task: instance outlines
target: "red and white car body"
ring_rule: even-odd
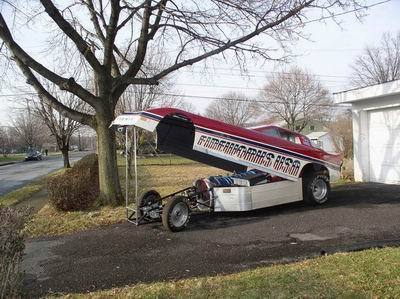
[[[303,170],[311,165],[329,171],[330,181],[339,179],[342,156],[328,153],[312,146],[306,136],[281,128],[273,126],[267,128],[278,128],[292,133],[302,140],[300,144],[286,140],[281,137],[268,135],[258,128],[246,129],[173,108],[157,108],[139,112],[121,114],[112,124],[121,126],[128,125],[134,125],[149,131],[157,131],[158,146],[161,150],[229,171],[242,171],[248,168],[258,169],[295,182],[302,176]]]
[[[282,134],[278,136],[272,136],[262,128],[243,128],[173,108],[157,108],[138,112],[122,114],[115,119],[112,125],[121,126],[133,126],[157,133],[157,147],[166,153],[170,153],[235,173],[242,173],[249,170],[254,170],[267,174],[269,178],[266,183],[250,184],[243,183],[233,185],[229,187],[215,185],[207,190],[183,190],[191,203],[191,207],[197,206],[200,211],[204,211],[204,207],[214,212],[223,211],[247,211],[302,200],[310,197],[318,204],[325,202],[330,190],[329,182],[339,179],[342,156],[334,155],[312,146],[310,141],[303,135],[277,127],[268,126],[269,130],[281,130]],[[173,214],[177,206],[168,205],[169,213]],[[168,223],[177,217],[165,220],[168,226],[172,230]],[[150,195],[154,197],[155,192],[153,190]],[[172,199],[177,193],[169,195]],[[157,192],[160,201],[167,197],[161,198]],[[285,134],[292,137],[286,139]],[[175,222],[179,226],[182,222]],[[181,205],[180,200],[175,200]],[[160,211],[163,215],[167,212]],[[181,210],[178,214],[184,214]],[[161,208],[165,206],[160,204]]]

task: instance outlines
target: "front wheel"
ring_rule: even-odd
[[[329,177],[325,174],[317,173],[313,173],[303,178],[303,197],[305,202],[314,205],[320,205],[324,203],[328,200],[330,192],[330,188]]]
[[[189,206],[187,202],[186,197],[182,196],[175,196],[165,204],[162,214],[162,222],[164,227],[173,232],[177,232],[183,230],[187,225],[190,219],[191,212]]]

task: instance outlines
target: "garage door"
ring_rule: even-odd
[[[370,111],[368,124],[369,128],[370,181],[375,182],[389,183],[400,184],[400,107],[399,107]]]

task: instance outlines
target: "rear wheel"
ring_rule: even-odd
[[[329,178],[326,174],[322,173],[316,173],[314,172],[309,174],[303,178],[303,197],[305,202],[314,205],[320,205],[324,203],[328,200],[330,192],[330,187]]]
[[[190,219],[191,212],[189,206],[187,202],[186,197],[182,196],[176,196],[167,202],[163,209],[162,218],[163,226],[169,230],[173,232],[177,232],[183,230],[187,225]]]
[[[140,207],[142,213],[144,213],[149,217],[154,220],[160,219],[159,207],[161,206],[161,197],[159,193],[157,191],[153,190],[149,190],[140,195],[139,200],[139,209]]]

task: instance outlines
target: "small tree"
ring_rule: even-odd
[[[12,139],[9,132],[8,128],[4,127],[0,127],[0,148],[1,154],[5,157],[7,157],[8,152],[9,153],[11,145],[11,141]]]
[[[346,113],[341,114],[333,121],[328,124],[328,129],[329,127],[336,148],[342,151],[345,158],[352,158],[353,154],[353,145],[352,124],[352,120],[351,111],[347,111]]]
[[[24,109],[11,121],[13,126],[12,130],[24,148],[36,148],[41,147],[43,142],[46,137],[46,129],[44,124],[42,120],[38,117],[32,113],[32,110],[29,106],[25,109]]]
[[[206,111],[206,115],[211,118],[225,122],[233,125],[242,126],[249,122],[252,119],[256,118],[259,114],[259,105],[254,101],[245,96],[244,94],[236,92],[230,92],[224,95],[223,95],[221,100],[215,100],[207,107]]]
[[[69,149],[71,136],[83,125],[78,122],[66,117],[57,111],[46,101],[40,98],[38,102],[34,102],[34,113],[42,120],[56,140],[57,145],[63,156],[63,162],[64,168],[70,168],[69,155]],[[76,111],[86,112],[89,109],[85,108],[85,103],[76,99],[73,95],[64,93],[58,93],[54,92],[54,94],[58,94],[57,99],[66,106]]]
[[[395,80],[400,79],[400,32],[393,36],[389,33],[384,34],[378,47],[372,47],[368,46],[364,49],[363,53],[356,58],[352,66],[353,72],[353,77],[352,84],[356,87],[364,87],[370,85],[378,84]]]
[[[297,126],[297,131],[301,132],[312,120],[321,119],[329,115],[329,106],[331,103],[328,90],[309,72],[298,67],[293,67],[286,71],[280,72],[271,79],[265,86],[260,94],[262,102],[262,106],[270,115],[275,117],[284,121],[289,129],[295,131]]]

